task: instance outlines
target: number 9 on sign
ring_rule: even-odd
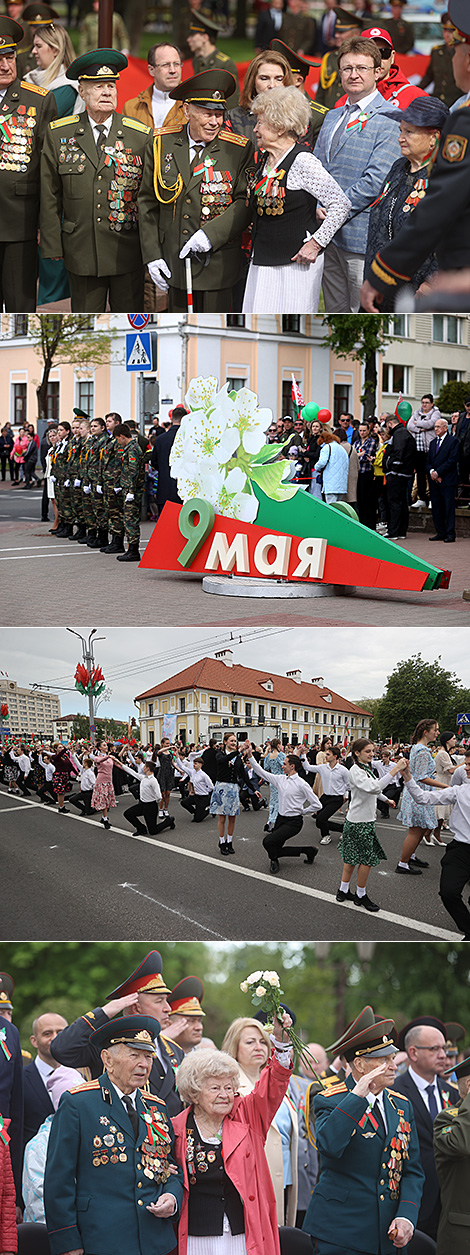
[[[214,524],[215,516],[214,506],[205,499],[194,498],[184,502],[179,515],[178,524],[181,534],[187,539],[187,543],[178,557],[178,562],[184,567],[189,567],[199,552],[204,542],[210,533]]]

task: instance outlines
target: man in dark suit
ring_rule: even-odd
[[[158,951],[151,951],[135,971],[119,986],[111,994],[107,1003],[86,1013],[58,1034],[51,1046],[51,1054],[60,1063],[79,1068],[88,1067],[94,1079],[102,1074],[101,1055],[92,1038],[93,1032],[125,1009],[128,1013],[149,1015],[160,1022],[154,1038],[155,1052],[149,1079],[149,1090],[164,1100],[171,1115],[175,1115],[183,1108],[175,1087],[175,1069],[184,1057],[184,1051],[162,1032],[169,1030],[171,1009],[166,995],[171,992],[162,978],[162,960]],[[172,1025],[172,1032],[176,1032],[179,1025]]]
[[[183,405],[176,405],[171,414],[171,426],[165,434],[161,436],[154,446],[151,459],[151,466],[158,471],[158,477],[156,497],[158,514],[159,516],[166,501],[170,501],[181,504],[177,489],[177,481],[171,475],[169,459],[171,450],[182,420],[187,411]]]
[[[431,505],[433,520],[436,532],[429,540],[442,540],[446,543],[455,543],[455,492],[458,482],[458,465],[460,449],[459,441],[454,437],[449,435],[447,421],[441,418],[435,421],[434,429],[436,434],[429,447],[427,458],[427,467],[430,486]]]
[[[433,1150],[433,1126],[436,1115],[445,1108],[454,1106],[458,1096],[458,1091],[441,1079],[448,1065],[446,1050],[446,1036],[444,1024],[437,1018],[430,1016],[421,1016],[409,1023],[400,1033],[398,1045],[401,1050],[405,1049],[408,1055],[409,1068],[395,1079],[392,1089],[408,1098],[413,1108],[419,1141],[421,1161],[425,1176],[421,1205],[416,1227],[435,1240],[440,1214],[439,1182],[436,1173]]]
[[[67,1019],[51,1011],[38,1017],[33,1022],[33,1030],[30,1040],[37,1053],[36,1058],[25,1067],[23,1076],[24,1084],[24,1140],[25,1144],[36,1134],[46,1117],[53,1113],[54,1109],[46,1083],[48,1077],[58,1066],[56,1060],[52,1057],[50,1047],[53,1040],[67,1025]]]

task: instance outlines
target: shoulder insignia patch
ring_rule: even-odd
[[[467,138],[457,135],[451,134],[446,137],[442,151],[442,158],[450,163],[461,162],[465,155],[468,144]]]
[[[165,1102],[158,1097],[159,1096],[154,1095],[143,1089],[139,1088],[139,1092],[143,1100],[155,1104],[159,1104],[165,1106]]]
[[[220,62],[220,61],[224,61],[225,62],[230,60],[230,59],[227,55],[222,53],[223,52],[218,52],[217,60]]]
[[[69,124],[73,123],[79,120],[79,115],[77,114],[75,115],[69,115],[60,119],[57,119],[49,123],[50,130]]]
[[[48,95],[48,91],[27,81],[21,80],[20,85],[21,87],[39,95],[44,96]]]
[[[247,137],[229,131],[222,128],[221,129],[218,134],[218,138],[222,139],[240,146],[246,146],[249,141]]]
[[[323,1092],[325,1097],[331,1097],[340,1094],[348,1092],[348,1088],[344,1082],[339,1082],[333,1084],[322,1090],[318,1091],[319,1093]]]
[[[450,1116],[457,1116],[459,1113],[459,1108],[455,1108],[453,1107],[447,1109],[447,1114]]]
[[[312,111],[317,112],[323,114],[327,114],[330,110],[325,106],[319,103],[311,101],[311,107]]]
[[[89,1082],[85,1082],[81,1085],[76,1086],[71,1088],[70,1092],[75,1094],[75,1093],[99,1089],[100,1087],[99,1080],[94,1080]]]
[[[390,1087],[385,1087],[387,1094],[392,1098],[400,1102],[410,1102],[410,1099],[406,1096],[393,1089],[388,1088]]]
[[[183,124],[172,124],[160,128],[156,128],[154,135],[157,136],[169,134],[180,133],[183,131]]]
[[[131,117],[123,117],[122,119],[123,125],[144,133],[150,134],[152,128]]]

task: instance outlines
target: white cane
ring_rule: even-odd
[[[190,255],[188,255],[185,260],[186,276],[187,298],[187,304],[188,312],[192,312],[193,310],[192,276],[191,259]]]

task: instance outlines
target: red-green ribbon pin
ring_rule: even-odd
[[[254,189],[256,195],[261,190],[263,194],[268,195],[271,193],[272,186],[275,181],[280,181],[284,175],[285,171],[283,170],[279,170],[270,175],[268,172],[259,180]]]
[[[143,1113],[143,1118],[147,1125],[147,1131],[148,1139],[152,1146],[156,1146],[159,1140],[165,1143],[171,1142],[171,1136],[166,1124],[164,1128],[159,1128],[158,1119],[155,1114]]]
[[[10,1141],[10,1137],[6,1130],[5,1126],[5,1122],[3,1117],[0,1113],[0,1140],[6,1147]]]
[[[204,174],[204,181],[208,183],[212,181],[214,172],[213,167],[213,161],[211,157],[206,157],[198,166],[194,167],[193,174],[195,175]]]
[[[359,1127],[362,1129],[365,1125],[368,1119],[376,1132],[379,1127],[378,1122],[372,1114],[372,1111],[368,1109],[364,1114],[359,1123]]]
[[[363,130],[369,117],[371,116],[371,112],[367,113],[361,113],[357,116],[359,117],[353,119],[347,124],[345,129],[347,133],[353,129],[358,128],[360,132]]]
[[[0,1031],[0,1046],[7,1060],[10,1060],[12,1056],[6,1042],[6,1029],[2,1028]]]
[[[10,141],[13,136],[13,131],[9,125],[12,115],[8,115],[8,116],[0,120],[0,131],[4,138]]]

